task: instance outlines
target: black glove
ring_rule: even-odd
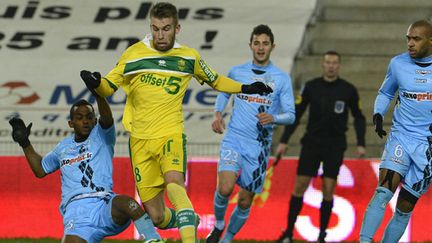
[[[82,70],[80,73],[80,75],[86,86],[92,93],[93,95],[97,95],[97,93],[95,91],[96,88],[98,88],[101,82],[101,75],[99,72],[95,72],[91,73],[91,72],[86,70]]]
[[[31,123],[26,127],[22,119],[15,117],[8,121],[12,127],[12,137],[15,142],[19,143],[19,145],[23,148],[25,148],[29,146],[30,142],[28,138],[30,134],[32,123]]]
[[[262,82],[254,82],[254,83],[247,85],[246,84],[242,85],[241,89],[242,93],[247,94],[256,94],[265,95],[273,92],[272,88],[269,86]]]
[[[383,130],[383,117],[378,113],[377,113],[373,115],[373,123],[375,126],[375,131],[378,135],[381,139],[382,137],[387,135],[387,132]]]

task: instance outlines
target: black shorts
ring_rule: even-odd
[[[321,147],[309,145],[303,145],[301,151],[298,164],[297,171],[297,175],[302,175],[316,177],[317,175],[320,164],[320,162],[323,162],[323,177],[327,177],[331,178],[336,179],[339,173],[340,168],[343,162],[344,153],[345,149],[325,146],[326,147]]]

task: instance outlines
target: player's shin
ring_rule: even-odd
[[[393,196],[393,192],[388,189],[384,187],[377,187],[376,191],[367,208],[364,217],[360,233],[360,242],[371,242],[374,235],[376,231],[380,225],[387,205]]]
[[[195,243],[196,233],[195,225],[196,221],[196,215],[193,208],[192,204],[189,199],[186,192],[185,188],[177,184],[173,183],[169,183],[166,187],[169,200],[170,200],[176,210],[177,226],[179,230],[182,240],[182,242],[187,243]]]
[[[215,227],[222,231],[225,226],[225,222],[224,220],[226,211],[228,204],[228,200],[229,198],[224,196],[220,194],[218,190],[216,190],[214,197],[214,211],[216,220]]]
[[[249,216],[250,210],[250,208],[244,209],[242,209],[237,205],[232,214],[230,218],[229,224],[226,232],[221,242],[231,242],[234,237],[234,235],[238,233],[247,220]]]
[[[406,228],[410,219],[412,212],[405,213],[396,208],[396,209],[392,218],[386,228],[384,234],[382,241],[382,242],[386,243],[387,242],[399,242],[400,239],[405,231]]]
[[[158,239],[160,240],[161,238],[157,231],[156,231],[151,219],[146,212],[144,215],[134,221],[135,226],[139,234],[143,236],[146,240],[153,239]]]

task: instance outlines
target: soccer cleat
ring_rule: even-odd
[[[224,230],[224,228],[222,229],[221,230],[215,227],[214,226],[211,232],[210,232],[206,238],[206,243],[218,243],[221,236]]]
[[[287,231],[286,231],[284,232],[283,232],[281,236],[280,236],[276,242],[277,243],[292,243],[293,241],[292,236],[288,235]]]

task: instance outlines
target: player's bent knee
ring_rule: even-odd
[[[380,205],[383,207],[385,207],[391,199],[393,197],[394,193],[387,188],[385,187],[379,186],[378,188],[377,186],[374,197],[375,198],[380,201]]]
[[[238,201],[238,205],[241,209],[245,210],[251,207],[252,203],[252,200],[244,199],[240,199],[240,197]]]
[[[218,190],[219,194],[225,197],[229,197],[231,194],[234,188],[234,186],[233,185],[221,184],[219,185],[218,186]]]

